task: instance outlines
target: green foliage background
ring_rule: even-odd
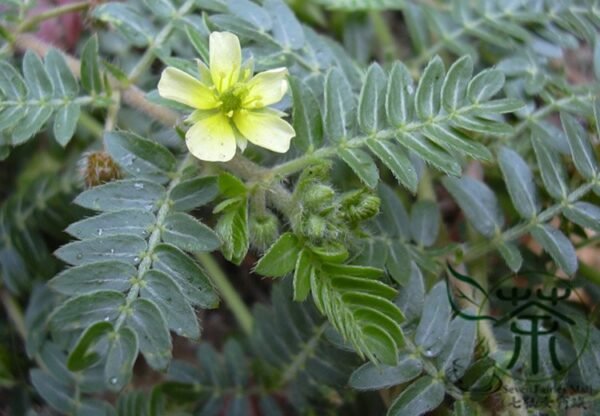
[[[596,415],[600,406],[600,357],[597,307],[600,272],[583,252],[597,245],[600,228],[600,171],[597,158],[600,129],[600,3],[595,0],[312,1],[252,0],[137,0],[126,2],[71,2],[39,12],[32,1],[0,1],[0,259],[1,295],[5,317],[1,324],[0,375],[2,409],[11,414],[144,415],[414,414],[486,414],[490,412],[562,414],[570,407],[584,407],[583,414]],[[290,93],[278,108],[288,113],[297,135],[288,154],[278,155],[253,147],[225,164],[199,162],[189,155],[182,140],[186,107],[160,98],[156,90],[159,73],[167,64],[196,75],[195,57],[208,61],[208,37],[211,31],[233,31],[241,40],[245,58],[253,58],[257,72],[286,65],[290,72]],[[534,393],[513,374],[501,374],[502,390],[488,388],[511,353],[510,339],[501,330],[454,316],[447,294],[461,285],[445,279],[448,261],[488,288],[510,273],[533,269],[567,277],[580,296],[562,306],[580,325],[557,333],[561,358],[581,352],[576,366],[541,383],[548,395]],[[53,47],[36,34],[38,25],[70,12],[84,13],[86,30],[72,51]],[[543,364],[542,373],[551,376],[553,369]]]

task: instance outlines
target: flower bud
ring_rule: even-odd
[[[259,250],[264,251],[274,243],[279,235],[279,219],[273,214],[269,212],[269,213],[261,215],[253,216],[249,219],[249,224],[251,244]]]
[[[307,188],[305,192],[301,197],[306,207],[310,210],[317,210],[329,206],[332,202],[335,195],[335,192],[331,186],[317,183]]]
[[[310,214],[303,224],[303,234],[310,239],[320,239],[325,238],[328,230],[328,221],[324,218],[318,215]]]
[[[82,174],[87,187],[92,187],[116,180],[121,178],[121,172],[119,167],[109,154],[103,151],[99,151],[95,152],[91,152],[86,154],[81,162],[82,168]]]
[[[359,190],[350,192],[344,195],[341,200],[341,211],[344,218],[348,221],[354,223],[364,221],[376,215],[379,211],[381,201],[379,198],[368,191],[364,190]]]

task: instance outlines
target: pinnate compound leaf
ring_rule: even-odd
[[[115,320],[120,312],[120,307],[125,306],[125,297],[122,293],[114,291],[99,291],[93,293],[82,295],[69,299],[55,310],[50,318],[51,326],[62,331],[66,331],[78,329],[84,329],[97,322],[111,322]]]
[[[343,148],[339,153],[340,156],[366,186],[373,189],[377,184],[379,180],[379,173],[376,165],[372,158],[365,152],[359,149],[347,148]]]
[[[386,112],[388,121],[392,126],[397,127],[401,126],[409,122],[412,116],[414,87],[412,78],[409,71],[404,64],[396,60],[390,72],[386,94]]]
[[[438,282],[426,296],[420,321],[415,334],[415,342],[425,350],[425,354],[430,357],[438,355],[441,351],[447,338],[448,327],[451,313],[451,307],[448,301],[448,296],[445,282]]]
[[[377,63],[373,63],[369,68],[360,93],[358,108],[358,123],[361,130],[366,134],[373,134],[383,127],[385,104],[385,95],[387,82],[386,75],[382,68]]]
[[[440,93],[444,75],[444,65],[440,57],[438,56],[431,60],[425,69],[419,82],[415,95],[415,108],[417,116],[422,120],[427,120],[437,115],[440,109]]]

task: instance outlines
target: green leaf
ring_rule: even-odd
[[[466,55],[455,61],[448,71],[444,80],[441,91],[442,103],[443,108],[450,114],[462,106],[465,98],[467,86],[472,76],[473,70],[473,59],[468,55]]]
[[[495,195],[484,183],[470,177],[465,176],[460,178],[448,177],[443,178],[443,184],[453,197],[475,229],[485,236],[492,237],[497,231],[501,229],[504,223],[504,219]]]
[[[69,68],[62,53],[58,50],[53,48],[48,51],[45,57],[45,69],[50,78],[56,98],[76,97],[79,91],[79,86],[75,77]]]
[[[418,180],[417,173],[405,149],[390,141],[369,139],[367,143],[368,148],[388,167],[398,181],[413,193],[417,191]]]
[[[435,409],[443,402],[445,391],[443,384],[429,376],[424,376],[408,386],[394,401],[388,409],[387,416],[393,416],[412,415],[416,416],[424,414]]]
[[[127,179],[107,183],[90,189],[83,192],[77,196],[74,202],[83,207],[99,211],[106,211],[111,212],[129,209],[139,209],[151,212],[157,210],[159,204],[165,197],[165,189],[160,185],[146,180],[136,179]]]
[[[95,351],[90,351],[101,339],[106,337],[109,333],[113,331],[113,325],[109,322],[98,322],[87,328],[81,335],[77,341],[74,348],[70,352],[67,363],[68,369],[75,372],[84,370],[96,364],[102,357]]]
[[[467,89],[467,95],[472,103],[479,103],[484,102],[490,99],[501,90],[505,81],[505,77],[503,72],[497,69],[486,69],[475,76],[469,83]]]
[[[526,162],[514,151],[504,147],[500,149],[498,158],[499,164],[511,198],[515,207],[520,215],[525,218],[534,218],[537,214],[540,208],[537,196],[537,190],[534,183],[533,176]]]
[[[92,12],[92,17],[103,22],[111,24],[130,42],[135,46],[139,47],[143,47],[149,44],[155,36],[155,32],[150,20],[145,18],[139,11],[129,4],[113,2],[109,2],[95,7]]]
[[[386,94],[386,112],[389,123],[393,126],[398,127],[402,126],[409,122],[412,116],[413,98],[414,87],[412,78],[408,69],[399,61],[395,61],[390,72]]]
[[[137,276],[137,270],[133,265],[117,261],[103,261],[84,265],[68,268],[49,281],[51,288],[63,294],[70,295],[86,294],[100,290],[108,290],[122,292],[126,291],[131,285],[131,280]]]
[[[305,41],[304,32],[300,23],[294,14],[286,4],[280,0],[265,0],[263,4],[264,9],[269,13],[272,21],[272,30],[274,38],[281,44],[284,50],[293,50],[303,48]]]
[[[540,136],[534,134],[532,137],[532,142],[542,179],[548,193],[554,198],[558,200],[566,199],[569,191],[566,181],[566,174],[564,166],[557,151],[552,148],[547,144],[543,142]]]
[[[81,54],[81,82],[84,89],[93,94],[100,94],[103,90],[103,85],[102,78],[100,73],[98,55],[99,54],[98,47],[98,39],[96,35],[92,35],[86,42],[83,47]]]
[[[36,133],[40,130],[52,114],[53,110],[52,107],[42,105],[34,107],[28,111],[24,118],[15,127],[12,134],[12,144],[16,146],[23,143],[31,138]]]
[[[422,200],[413,205],[411,212],[410,228],[411,228],[412,239],[422,246],[427,247],[431,246],[436,241],[438,236],[441,218],[439,207],[434,201]]]
[[[421,374],[423,367],[422,362],[408,355],[404,355],[395,366],[383,365],[376,365],[371,362],[367,362],[353,372],[348,382],[349,386],[354,389],[362,391],[367,390],[379,390],[405,383],[412,380]]]
[[[154,13],[155,15],[163,17],[168,18],[174,15],[177,11],[170,0],[142,0],[147,9]]]
[[[370,188],[374,188],[377,184],[379,180],[379,173],[376,165],[372,158],[365,152],[359,149],[353,148],[344,148],[339,151],[339,155],[354,172],[364,184]]]
[[[600,81],[600,35],[596,35],[595,42],[594,40],[593,61],[593,67],[596,80]]]
[[[54,116],[53,133],[56,140],[62,147],[66,146],[75,133],[81,110],[81,108],[78,104],[71,102],[60,107]]]
[[[173,173],[176,169],[176,159],[167,148],[155,142],[143,138],[132,133],[124,132],[107,132],[104,138],[107,150],[119,165],[127,172],[137,177],[155,182],[164,183],[168,182],[171,178]]]
[[[164,370],[168,365],[171,359],[172,344],[165,319],[156,305],[152,302],[146,299],[141,299],[137,298],[131,305],[131,313],[128,317],[127,322],[136,333],[138,337],[139,348],[149,366],[156,370]]]
[[[128,327],[123,327],[113,336],[109,345],[104,371],[104,375],[105,383],[110,390],[115,391],[119,391],[128,384],[132,374],[133,366],[138,355],[138,339],[134,331]]]
[[[322,145],[323,139],[323,124],[318,102],[311,90],[303,81],[298,78],[291,76],[289,80],[293,98],[293,126],[297,136],[293,141],[301,150],[306,152],[318,149]]]
[[[172,244],[185,251],[193,252],[202,251],[212,251],[216,249],[221,245],[218,237],[210,228],[203,224],[193,217],[184,213],[172,213],[165,218],[161,235],[164,242]]]
[[[454,129],[441,125],[431,124],[424,127],[422,131],[425,136],[439,146],[449,152],[456,151],[460,152],[479,160],[489,161],[493,158],[491,153],[485,145],[469,140],[465,135]]]
[[[397,137],[400,144],[415,152],[419,156],[427,163],[439,170],[450,175],[458,176],[461,172],[461,166],[455,161],[453,157],[438,147],[429,143],[418,136],[408,133],[403,133]]]
[[[69,299],[57,308],[52,314],[50,318],[50,322],[52,327],[59,331],[67,331],[86,328],[97,322],[111,322],[115,320],[120,313],[120,308],[125,305],[125,297],[122,293],[113,291],[98,291],[93,293],[82,295]]]
[[[37,54],[31,50],[27,50],[23,58],[23,73],[28,90],[29,91],[28,98],[33,99],[47,99],[53,96],[54,90],[52,83],[45,68]]]
[[[447,288],[445,282],[438,282],[425,297],[423,312],[415,334],[415,342],[425,351],[425,355],[429,357],[433,357],[439,354],[444,346],[444,342],[447,338],[447,334],[451,311],[451,307],[448,300]]]
[[[577,360],[577,364],[582,377],[580,379],[594,390],[600,388],[600,353],[596,347],[600,341],[600,331],[582,319],[578,319],[574,325],[570,325],[569,327],[575,350],[581,353]]]
[[[163,272],[169,276],[175,281],[190,304],[199,306],[205,309],[216,307],[219,299],[212,286],[208,277],[204,271],[200,268],[196,262],[176,247],[166,244],[158,244],[153,253],[153,267]]]
[[[281,277],[291,272],[294,268],[301,249],[299,242],[296,236],[290,232],[286,232],[280,236],[278,240],[270,247],[258,262],[255,267],[255,272],[264,276],[275,277]]]
[[[209,176],[211,177],[201,177],[190,179],[180,183],[172,189],[169,195],[171,200],[173,201],[173,209],[179,211],[190,211],[201,206],[205,205],[213,200],[218,194],[218,189],[216,177]]]
[[[590,203],[580,201],[568,205],[563,209],[563,213],[568,219],[584,228],[589,228],[600,233],[600,207]]]
[[[127,234],[142,237],[146,237],[151,233],[151,228],[155,225],[156,219],[152,213],[147,211],[136,209],[127,209],[125,210],[105,213],[78,221],[69,225],[65,231],[71,235],[82,240],[97,237]]]
[[[105,237],[69,243],[56,250],[55,255],[66,263],[73,265],[81,265],[106,260],[117,260],[132,264],[138,264],[147,247],[146,241],[138,237],[129,235],[115,235]]]
[[[401,285],[405,285],[409,279],[411,271],[410,266],[410,254],[405,244],[398,240],[393,240],[389,246],[388,256],[385,261],[385,268],[392,279]]]
[[[14,67],[5,61],[0,61],[0,90],[7,98],[14,99],[24,99],[28,94],[28,90],[24,80]]]
[[[342,72],[338,68],[333,68],[328,73],[325,82],[325,109],[324,126],[329,140],[336,143],[350,138],[353,127],[353,122],[355,118],[356,104],[354,95],[351,87]]]
[[[586,179],[592,179],[598,171],[598,167],[594,152],[586,133],[583,128],[574,117],[566,113],[561,113],[561,122],[566,132],[570,150],[573,161],[578,172]]]
[[[201,36],[201,34],[190,26],[185,26],[185,31],[188,39],[204,63],[209,62],[209,49],[208,38]]]
[[[293,279],[293,297],[294,301],[301,302],[306,299],[310,291],[310,284],[311,274],[315,272],[308,250],[302,249],[299,254],[296,262]]]
[[[222,242],[221,250],[225,258],[234,263],[239,265],[246,256],[249,247],[248,214],[247,201],[245,198],[228,206],[223,214],[218,221],[215,230],[220,237]]]
[[[473,320],[468,320],[458,316],[450,323],[448,335],[448,340],[441,353],[436,359],[437,367],[443,371],[447,379],[454,382],[460,379],[471,363],[474,353],[477,331],[477,323]],[[471,314],[476,314],[477,311],[471,311]]]
[[[422,120],[427,120],[437,115],[440,109],[440,92],[443,81],[444,73],[444,66],[440,57],[436,56],[428,64],[423,73],[416,90],[415,97],[415,108],[417,116]]]
[[[227,7],[232,14],[247,21],[262,31],[266,32],[270,30],[272,26],[272,21],[266,8],[263,8],[249,0],[232,0],[227,2]]]
[[[218,178],[218,185],[220,193],[225,197],[232,198],[240,196],[245,195],[247,191],[245,184],[241,180],[234,176],[228,173],[222,173]]]
[[[167,274],[157,270],[150,270],[142,277],[144,284],[141,290],[141,297],[153,301],[160,310],[165,318],[169,328],[175,331],[178,335],[193,339],[198,339],[200,335],[200,328],[194,311],[183,295],[178,286]]]
[[[392,188],[383,183],[378,186],[378,194],[381,199],[381,205],[380,209],[381,213],[376,219],[380,226],[381,231],[391,237],[399,237],[409,239],[410,237],[410,227],[408,215],[401,200]]]
[[[523,259],[521,254],[517,247],[513,244],[508,243],[500,244],[498,248],[501,255],[506,263],[513,272],[519,271],[523,263]]]
[[[410,276],[407,283],[399,290],[399,294],[393,302],[398,306],[405,316],[407,323],[421,316],[425,295],[424,280],[420,269],[412,260],[410,263]]]
[[[578,263],[576,252],[570,240],[559,230],[547,224],[542,224],[535,227],[532,231],[532,235],[534,238],[564,271],[570,275],[574,275],[577,269]]]
[[[383,127],[384,121],[385,99],[386,88],[387,82],[386,75],[382,68],[377,63],[373,63],[368,69],[365,80],[362,86],[358,106],[358,125],[364,133],[370,135],[374,134]]]
[[[72,389],[41,370],[35,368],[30,371],[30,376],[31,382],[36,390],[40,395],[51,407],[60,412],[67,414],[73,411],[76,407],[76,405],[72,398],[73,394]]]

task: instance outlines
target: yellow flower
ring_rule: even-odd
[[[250,61],[242,64],[241,49],[238,36],[227,32],[212,32],[209,39],[210,60],[209,67],[198,60],[200,80],[174,67],[168,67],[163,71],[158,86],[159,93],[162,97],[182,103],[196,110],[186,119],[193,124],[186,133],[186,143],[190,152],[199,159],[209,161],[228,161],[234,157],[237,144],[243,152],[248,141],[256,145],[275,152],[284,153],[289,149],[291,139],[296,135],[292,126],[281,118],[285,114],[267,107],[281,100],[287,91],[288,85],[286,77],[288,73],[286,68],[279,68],[263,72],[252,77],[253,68]]]

